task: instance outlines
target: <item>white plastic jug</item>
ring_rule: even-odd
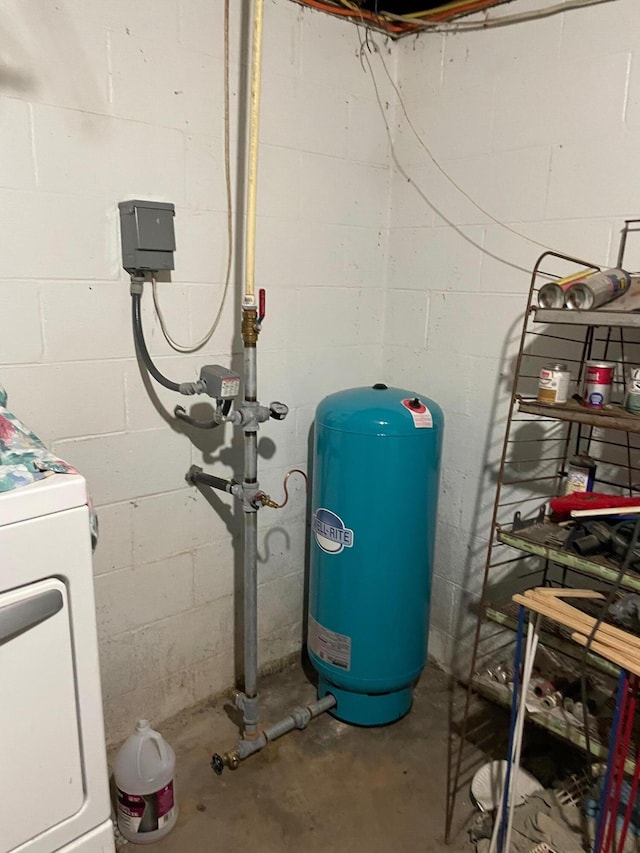
[[[114,761],[114,777],[117,790],[117,818],[119,830],[127,840],[140,844],[153,843],[168,834],[175,824],[178,814],[178,809],[174,786],[175,764],[175,753],[159,732],[153,731],[148,720],[139,720],[136,725],[134,733],[126,741],[118,752]]]

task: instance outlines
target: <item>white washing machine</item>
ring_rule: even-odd
[[[0,494],[0,853],[111,853],[115,850],[111,823],[96,628],[89,519],[85,480],[79,475],[56,474],[24,487]]]

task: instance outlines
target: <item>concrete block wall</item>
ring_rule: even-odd
[[[427,34],[399,42],[399,90],[415,133],[397,103],[394,142],[399,169],[393,175],[384,360],[386,373],[434,398],[445,408],[446,425],[430,648],[432,655],[452,666],[464,659],[459,650],[470,641],[475,621],[474,607],[481,582],[513,365],[529,283],[529,271],[544,246],[609,266],[616,260],[619,231],[626,217],[639,216],[640,52],[636,35],[640,26],[640,8],[634,0],[621,0],[518,25],[451,35]],[[628,268],[640,269],[640,239],[629,239]],[[520,2],[505,12],[532,9],[541,4]],[[384,69],[374,60],[377,74],[384,80]]]
[[[263,488],[280,498],[284,472],[307,463],[308,435],[316,402],[333,389],[383,379],[432,395],[447,413],[430,652],[447,665],[472,631],[515,349],[532,265],[543,244],[605,264],[614,260],[621,219],[635,214],[640,126],[640,77],[636,37],[640,16],[635,0],[624,0],[513,27],[379,44],[422,145],[416,138],[377,55],[369,54],[394,142],[395,164],[371,79],[360,64],[358,28],[283,0],[266,0],[257,280],[268,289],[268,315],[260,345],[260,397],[287,401],[292,411],[286,422],[266,424],[260,439]],[[240,470],[241,449],[229,432],[186,434],[170,418],[176,397],[156,386],[145,387],[133,353],[126,276],[121,272],[116,202],[134,196],[176,203],[177,267],[172,283],[160,283],[160,297],[174,336],[187,341],[200,338],[221,296],[226,257],[222,133],[222,0],[2,0],[4,47],[0,78],[0,194],[4,211],[0,303],[5,320],[0,351],[0,381],[8,388],[11,407],[59,453],[86,473],[103,530],[94,562],[108,738],[117,741],[141,714],[158,720],[233,683],[240,513],[217,495],[209,503],[183,481],[192,462],[224,476]],[[276,661],[300,645],[305,541],[305,504],[302,484],[293,480],[291,501],[283,511],[260,513],[260,662]],[[238,356],[235,297],[229,299],[218,333],[198,355],[182,356],[167,348],[145,294],[144,320],[150,348],[165,374],[192,379],[204,361],[235,362]],[[232,3],[233,176],[239,89],[246,62],[238,47],[239,3]],[[631,241],[629,266],[640,267],[640,246]]]
[[[208,501],[184,482],[192,462],[224,476],[242,472],[240,447],[229,431],[194,435],[177,427],[170,415],[179,398],[153,384],[146,388],[134,357],[127,276],[121,271],[117,202],[135,197],[174,201],[178,251],[172,283],[160,283],[160,298],[173,335],[183,342],[197,340],[208,326],[221,297],[226,259],[226,208],[223,165],[223,0],[2,0],[3,57],[0,67],[0,192],[2,228],[0,381],[8,388],[10,407],[58,453],[84,472],[100,516],[101,536],[95,556],[95,583],[108,740],[119,740],[140,715],[158,720],[233,683],[236,622],[233,601],[239,567],[236,553],[242,513],[217,496]],[[257,284],[268,289],[268,313],[259,349],[260,399],[281,399],[292,407],[286,422],[266,424],[260,440],[263,487],[281,500],[283,475],[290,467],[306,467],[308,435],[315,405],[327,392],[381,378],[390,173],[386,134],[359,58],[357,28],[282,0],[266,0],[257,267]],[[300,645],[305,541],[304,485],[293,480],[289,505],[278,513],[266,509],[260,516],[260,659],[263,664],[282,658]],[[201,363],[237,360],[236,299],[230,296],[217,334],[198,355],[178,355],[168,348],[155,321],[147,291],[143,317],[150,349],[164,373],[181,380],[195,378]],[[249,59],[239,51],[240,3],[232,2],[233,164],[241,74]]]

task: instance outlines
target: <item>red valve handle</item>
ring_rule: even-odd
[[[259,291],[259,303],[258,318],[258,322],[262,322],[265,316],[266,312],[266,292],[264,288],[260,288]]]

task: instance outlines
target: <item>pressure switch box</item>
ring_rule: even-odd
[[[174,222],[175,208],[172,203],[138,200],[130,200],[119,203],[123,265],[124,269],[131,274],[174,269],[173,253],[176,247],[175,242]]]

